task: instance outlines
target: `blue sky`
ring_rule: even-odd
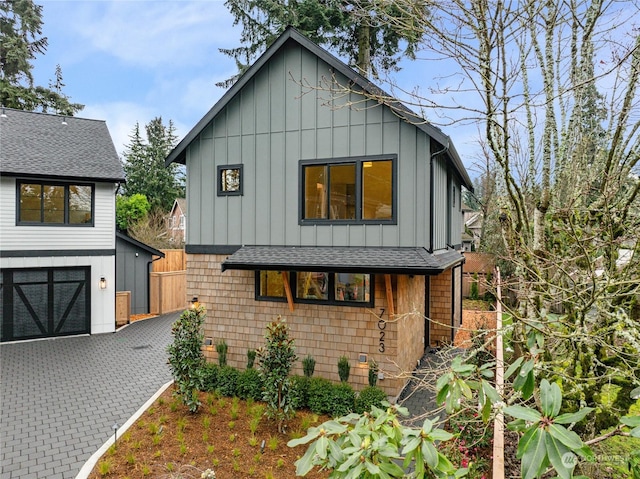
[[[158,115],[166,122],[173,119],[181,139],[225,92],[214,84],[229,77],[236,72],[235,63],[217,49],[239,46],[240,26],[233,26],[233,19],[222,1],[148,0],[36,0],[43,8],[43,33],[49,40],[48,51],[34,62],[35,84],[47,85],[54,76],[56,63],[61,65],[65,86],[64,91],[75,102],[86,104],[78,116],[106,120],[118,152],[122,154],[136,121],[142,126]],[[403,70],[392,77],[404,91],[412,91],[417,87],[424,88],[432,73],[428,62],[405,62]],[[472,176],[472,152],[475,148],[476,127],[444,127],[445,132],[452,137]]]

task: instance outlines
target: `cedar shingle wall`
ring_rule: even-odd
[[[430,341],[432,347],[438,347],[447,343],[451,343],[452,333],[451,325],[452,311],[451,293],[452,294],[451,270],[447,270],[437,276],[432,276],[430,280],[430,290],[431,294],[430,311]]]
[[[315,375],[339,382],[337,363],[340,356],[345,355],[349,358],[351,367],[350,384],[358,391],[368,384],[368,367],[358,365],[358,356],[361,352],[376,360],[386,377],[377,384],[391,396],[398,395],[404,384],[397,366],[411,371],[424,350],[424,277],[393,277],[394,299],[398,320],[379,323],[380,308],[385,308],[383,319],[388,320],[384,276],[378,275],[375,279],[375,308],[368,308],[295,303],[295,311],[290,313],[287,302],[255,301],[255,276],[253,271],[228,270],[222,273],[220,265],[227,255],[199,255],[189,254],[187,260],[187,297],[197,296],[206,309],[205,337],[212,337],[214,343],[223,339],[228,343],[227,360],[229,364],[242,370],[246,367],[246,353],[249,348],[255,349],[263,345],[266,325],[280,315],[286,319],[299,358],[292,373],[302,375],[302,359],[309,353],[316,359]],[[208,360],[218,362],[214,346],[204,352]]]

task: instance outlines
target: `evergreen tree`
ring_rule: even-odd
[[[142,137],[139,124],[136,124],[130,137],[131,141],[126,147],[124,154],[124,167],[126,178],[126,184],[124,188],[124,196],[130,196],[137,194],[145,195],[153,209],[159,208],[164,211],[168,211],[176,198],[184,195],[184,187],[183,178],[178,165],[173,164],[165,168],[164,160],[176,143],[175,127],[170,120],[168,126],[163,125],[162,117],[156,117],[146,125],[146,141]]]
[[[47,38],[42,36],[42,6],[37,5],[31,0],[9,0],[0,2],[0,66],[1,70],[0,83],[0,103],[4,106],[27,111],[39,111],[46,112],[51,110],[61,114],[70,116],[83,109],[84,105],[69,102],[69,97],[62,93],[63,84],[61,67],[56,67],[55,82],[51,82],[49,88],[34,85],[31,62],[40,54],[45,53],[48,43]]]
[[[380,73],[399,69],[397,65],[403,55],[414,59],[415,49],[421,38],[421,33],[401,26],[403,19],[408,17],[407,12],[392,5],[381,9],[375,16],[359,14],[356,5],[360,8],[369,3],[358,0],[350,1],[326,0],[227,0],[225,4],[235,18],[234,24],[240,24],[244,27],[240,39],[242,46],[230,49],[219,49],[223,53],[235,59],[239,74],[217,85],[229,87],[267,47],[289,26],[293,26],[313,42],[328,48],[349,59],[350,64],[365,76],[376,76]],[[425,1],[415,0],[411,11],[426,12]],[[385,16],[393,17],[397,22],[384,21]]]

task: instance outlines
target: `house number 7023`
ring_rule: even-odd
[[[386,321],[381,317],[384,315],[385,309],[381,307],[381,312],[379,318],[378,324],[379,334],[379,352],[383,353],[384,351],[385,353],[385,335]]]

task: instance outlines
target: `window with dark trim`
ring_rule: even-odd
[[[357,273],[298,272],[287,272],[294,302],[303,303],[373,307],[374,303],[374,276],[369,274]],[[255,300],[279,301],[286,302],[286,296],[283,278],[281,271],[270,271],[262,270],[255,273],[256,283]]]
[[[217,183],[218,185],[217,196],[239,196],[243,194],[242,171],[244,165],[223,165],[217,167]]]
[[[372,156],[335,159],[326,161],[304,160],[300,162],[300,223],[318,224],[326,222],[365,223],[396,223],[396,156]]]
[[[94,184],[76,184],[44,182],[25,180],[17,182],[16,223],[20,225],[53,225],[94,226]]]

